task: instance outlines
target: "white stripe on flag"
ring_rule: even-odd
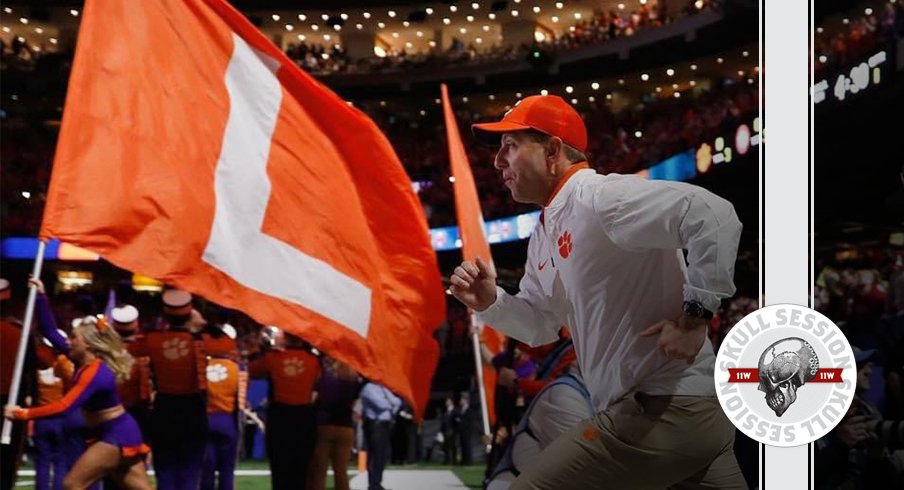
[[[284,242],[263,234],[261,230],[271,190],[267,169],[271,141],[282,101],[281,85],[274,73],[279,63],[254,49],[233,33],[234,51],[227,70],[225,80],[230,99],[230,109],[221,152],[215,174],[216,209],[210,237],[203,254],[203,260],[250,289],[300,305],[343,325],[365,338],[369,327],[371,307],[371,291],[367,286],[335,269],[329,263],[305,254]]]

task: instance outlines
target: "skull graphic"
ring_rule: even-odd
[[[766,393],[766,402],[779,418],[797,399],[796,391],[804,384],[814,378],[819,368],[819,361],[814,349],[809,343],[800,338],[792,337],[779,340],[771,345],[761,354],[758,365],[760,382],[758,389]]]

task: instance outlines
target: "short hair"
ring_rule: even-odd
[[[569,164],[571,164],[583,161],[589,161],[587,155],[579,150],[569,145],[563,141],[564,152]],[[552,137],[552,136],[534,129],[527,129],[529,130],[519,131],[533,141],[543,144],[547,143]]]

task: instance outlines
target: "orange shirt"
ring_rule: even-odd
[[[175,330],[162,332],[150,332],[145,335],[144,340],[154,376],[157,392],[163,394],[177,395],[195,393],[206,390],[206,356],[204,352],[203,341],[189,332]],[[144,353],[145,348],[140,342],[136,341],[136,353]]]
[[[271,391],[274,401],[285,404],[294,405],[304,405],[312,403],[312,395],[314,384],[320,376],[321,368],[318,358],[305,350],[295,349],[288,349],[280,351],[270,351],[261,358],[253,362],[249,367],[251,377],[269,377],[271,385]]]
[[[207,404],[207,413],[231,413],[237,410],[240,397],[240,378],[242,374],[237,363],[231,359],[217,358],[208,359],[207,372],[208,393]]]
[[[223,357],[237,358],[238,354],[237,344],[235,340],[225,336],[214,337],[208,334],[203,334],[202,338],[205,351],[208,356]]]
[[[63,398],[64,389],[63,384],[63,380],[55,375],[53,366],[49,368],[38,370],[38,391],[39,405],[46,405],[57,401]]]

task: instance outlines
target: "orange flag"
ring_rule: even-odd
[[[445,319],[445,303],[441,279],[422,209],[394,149],[372,121],[297,67],[241,14],[223,0],[88,1],[85,5],[41,234],[90,249],[120,267],[170,283],[251,315],[260,323],[280,326],[390,388],[411,403],[419,417],[423,414],[439,352],[431,332]]]
[[[447,86],[442,84],[441,89],[451,168],[455,181],[453,186],[457,217],[462,245],[462,252],[464,260],[473,260],[478,256],[487,263],[491,270],[495,270],[485,230],[480,203],[469,161],[462,142],[455,117],[449,100]],[[483,378],[489,412],[490,425],[494,423],[494,394],[496,383],[496,371],[483,365]],[[501,351],[505,337],[492,328],[482,328],[481,338],[491,352],[496,353]]]

